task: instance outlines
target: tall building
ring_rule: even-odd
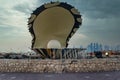
[[[90,52],[101,51],[103,50],[102,45],[103,44],[95,43],[90,43],[87,47],[87,52]]]

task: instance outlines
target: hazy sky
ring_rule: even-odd
[[[86,47],[86,45],[92,42],[98,42],[102,44],[112,45],[116,45],[120,44],[120,0],[52,0],[53,1],[61,1],[66,2],[76,7],[80,12],[82,16],[83,22],[80,28],[77,32],[71,39],[69,43],[73,46],[76,47],[80,47],[80,45],[84,45],[82,46]],[[52,1],[50,0],[0,0],[0,51],[23,51],[28,50],[28,47],[31,47],[31,36],[28,30],[27,23],[29,17],[32,12],[33,11],[42,4],[47,2]]]

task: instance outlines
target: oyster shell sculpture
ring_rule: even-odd
[[[51,49],[52,48],[60,49],[65,48],[68,46],[68,43],[70,39],[74,34],[82,23],[82,21],[81,16],[79,11],[69,4],[62,2],[49,2],[51,3],[44,4],[36,9],[31,15],[31,16],[28,21],[28,25],[29,31],[31,34],[33,39],[32,40],[32,45],[31,47],[33,50],[41,55],[41,57],[45,58],[49,58],[51,57],[51,53],[52,49]],[[58,47],[51,47],[51,48],[49,46],[49,42],[52,40],[52,41],[55,40],[60,44]]]

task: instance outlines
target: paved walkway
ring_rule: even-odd
[[[87,73],[55,73],[57,74],[51,73],[0,73],[0,80],[120,80],[120,71],[117,71],[113,72],[93,72],[89,73],[91,72]]]

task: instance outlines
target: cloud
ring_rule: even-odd
[[[27,15],[31,15],[29,14],[33,12],[32,11],[37,7],[37,0],[30,0],[32,1],[27,0],[26,1],[14,6],[13,9],[22,13],[25,13]]]
[[[4,2],[6,1],[2,1],[5,3],[0,5],[1,6],[2,6],[0,15],[1,21],[0,23],[6,25],[8,25],[18,27],[23,27],[27,26],[27,20],[30,15],[31,12],[32,14],[32,9],[34,8],[34,4],[36,0],[30,0],[32,1],[26,0],[20,0],[22,1],[14,0],[10,0],[12,1],[7,2],[9,1]],[[14,3],[10,3],[13,1],[14,1]]]
[[[119,24],[120,18],[118,17],[119,18],[114,17],[110,19],[108,18],[98,18],[100,19],[91,18],[84,16],[83,17],[83,24],[78,31],[78,33],[84,34],[84,35],[88,36],[88,42],[86,43],[90,42],[88,43],[94,42],[98,42],[104,44],[112,44],[110,45],[115,44],[119,44],[120,39],[119,35],[119,31],[120,29]],[[81,42],[84,42],[82,39]]]
[[[9,50],[10,52],[10,48],[15,48],[13,49],[18,50],[19,47],[20,50],[19,51],[23,49],[24,50],[28,48],[29,46],[30,48],[31,40],[31,35],[30,35],[28,30],[27,23],[28,18],[30,15],[31,12],[32,14],[32,9],[36,7],[33,6],[36,6],[36,0],[30,0],[32,1],[26,0],[12,0],[8,1],[4,0],[0,0],[0,11],[1,9],[0,14],[0,41],[1,44],[0,49],[1,51],[5,51]],[[29,6],[24,6],[27,5]],[[22,6],[23,4],[23,8]]]
[[[110,0],[112,1],[108,0],[99,0],[101,1],[95,0],[90,1],[86,0],[81,0],[78,2],[79,6],[79,10],[81,10],[83,14],[87,16],[87,17],[94,18],[105,18],[118,17],[120,13],[120,9],[119,11],[120,7],[119,9],[120,4],[120,0]]]
[[[32,14],[32,9],[35,8],[36,4],[35,6],[36,0],[30,0],[32,1],[26,0],[20,0],[22,1],[16,0],[7,1],[5,0],[1,0],[0,3],[1,3],[0,8],[1,9],[0,14],[0,28],[4,31],[0,32],[1,33],[9,32],[8,33],[12,35],[10,36],[14,35],[14,32],[18,33],[15,35],[24,35],[20,33],[24,33],[25,36],[28,32],[27,29],[27,24],[28,18],[30,15],[31,12]],[[9,30],[10,31],[7,31],[7,27]]]
[[[86,42],[86,41],[88,38],[86,35],[78,33],[75,33],[72,38],[71,38],[69,42],[69,46],[67,47],[72,46],[73,47],[74,45],[74,47],[78,46],[81,47],[79,46],[84,44],[81,42],[81,40]]]

